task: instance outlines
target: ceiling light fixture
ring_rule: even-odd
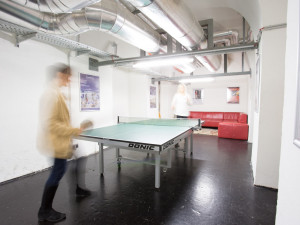
[[[188,74],[193,73],[191,72],[195,71],[195,68],[192,63],[188,63],[184,64],[178,64],[174,66],[176,67],[185,73]]]
[[[216,70],[217,69],[213,67],[211,63],[207,58],[207,56],[195,56],[205,67],[206,68],[211,72],[215,72]]]
[[[154,67],[166,66],[180,64],[188,63],[192,63],[194,61],[193,57],[177,57],[177,58],[159,59],[153,60],[141,61],[134,64],[133,67],[137,68]]]
[[[214,78],[186,78],[188,79],[183,79],[178,82],[183,83],[190,83],[205,82],[211,82],[215,80]]]

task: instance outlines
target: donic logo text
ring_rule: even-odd
[[[129,143],[128,147],[140,149],[150,150],[154,150],[154,146],[141,144]]]
[[[163,145],[163,149],[165,149],[171,145],[174,144],[174,139],[170,141],[169,141]]]

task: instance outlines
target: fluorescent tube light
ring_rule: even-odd
[[[204,82],[211,82],[215,80],[214,78],[210,77],[206,78],[191,78],[183,79],[178,82],[183,83],[189,83]]]
[[[184,64],[178,64],[174,66],[176,67],[183,71],[184,73],[189,74],[194,71],[195,71],[195,65],[194,67],[192,63],[188,63]]]
[[[150,60],[138,62],[133,65],[133,67],[137,68],[154,67],[164,66],[173,65],[175,66],[177,64],[191,63],[195,60],[191,57],[178,57],[176,58],[160,59]]]
[[[216,70],[207,59],[207,57],[205,56],[195,56],[205,67],[206,68],[211,72],[215,72]]]

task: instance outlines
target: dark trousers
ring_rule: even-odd
[[[52,209],[52,204],[56,191],[58,187],[59,183],[66,171],[67,164],[67,160],[65,159],[61,159],[55,158],[54,161],[54,165],[49,176],[44,188],[42,199],[41,206],[38,213],[39,219],[44,219],[48,217]]]
[[[52,169],[51,173],[46,183],[46,186],[50,187],[51,186],[58,186],[59,183],[66,171],[67,165],[67,160],[65,159],[61,159],[55,158],[54,161],[54,165]]]
[[[68,177],[69,189],[70,193],[75,193],[74,190],[78,186],[82,188],[86,188],[85,185],[85,174],[87,158],[83,157],[81,158],[76,159],[69,163],[68,168],[69,172]]]

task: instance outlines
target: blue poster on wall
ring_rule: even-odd
[[[93,111],[100,110],[100,87],[99,76],[89,75],[80,73],[80,103],[81,111]]]

